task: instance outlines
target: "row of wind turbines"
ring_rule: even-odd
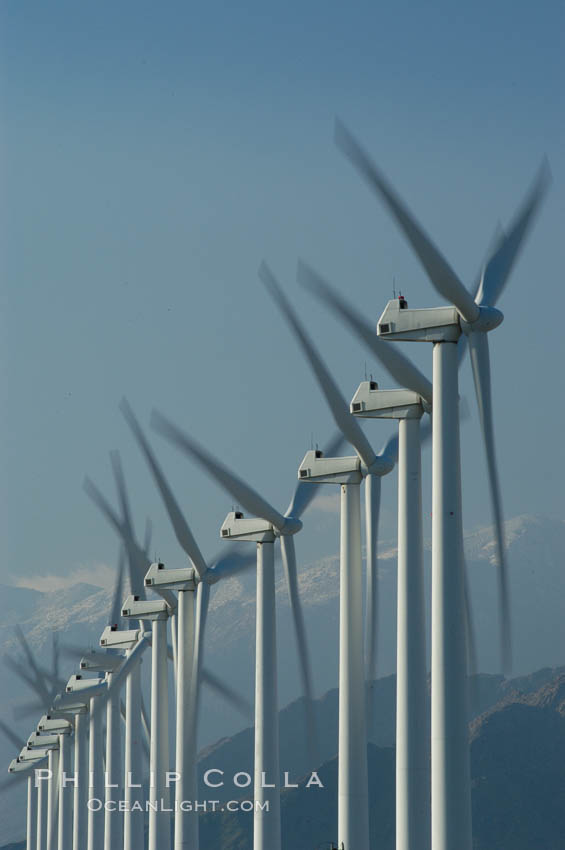
[[[411,310],[403,297],[389,301],[374,330],[370,322],[309,265],[299,262],[298,281],[333,311],[366,347],[400,389],[380,389],[375,381],[363,381],[348,405],[314,344],[269,267],[263,262],[258,273],[305,354],[339,431],[325,451],[309,450],[298,468],[298,481],[288,509],[282,514],[228,466],[163,415],[153,412],[152,428],[201,466],[250,516],[232,510],[220,528],[226,547],[214,561],[207,563],[139,422],[125,398],[120,407],[164,501],[177,541],[188,558],[188,566],[172,569],[148,560],[149,543],[136,540],[119,456],[111,455],[121,509],[117,513],[88,478],[84,487],[119,534],[128,564],[131,595],[122,601],[123,568],[119,571],[108,625],[100,637],[101,651],[81,654],[80,670],[96,672],[98,677],[72,676],[59,694],[56,674],[47,683],[24,642],[32,680],[45,713],[9,771],[28,780],[28,850],[139,850],[144,847],[142,752],[145,721],[149,754],[149,850],[170,849],[173,816],[175,850],[199,850],[198,812],[178,806],[172,815],[159,806],[174,792],[177,802],[198,800],[197,737],[201,687],[207,683],[241,708],[242,701],[203,667],[205,632],[211,586],[257,564],[253,850],[281,850],[274,547],[278,538],[292,612],[313,768],[318,766],[312,673],[300,596],[294,536],[301,530],[304,513],[321,484],[339,486],[341,496],[340,553],[338,847],[342,850],[370,850],[366,711],[379,711],[366,700],[367,684],[376,677],[377,549],[381,478],[398,468],[398,578],[396,773],[396,848],[400,850],[472,850],[471,800],[467,716],[468,669],[474,643],[463,551],[458,373],[468,348],[486,457],[496,542],[502,668],[509,673],[512,662],[509,594],[500,488],[495,455],[488,335],[504,318],[496,307],[550,182],[545,161],[509,229],[498,228],[478,278],[469,291],[378,168],[345,127],[337,123],[335,141],[391,213],[446,307]],[[431,435],[433,456],[432,489],[431,728],[428,720],[421,497],[421,446]],[[395,344],[395,340],[433,343],[433,381],[429,381]],[[361,428],[357,418],[397,419],[398,429],[377,454]],[[173,668],[175,711],[174,784],[169,787],[169,660]],[[147,721],[141,691],[140,662],[148,646],[151,650],[151,713]],[[361,484],[365,491],[366,591],[365,636],[363,621]],[[88,810],[86,800],[97,796],[109,802],[125,798],[125,812]],[[52,778],[36,783],[30,771],[46,766]],[[78,781],[66,787],[59,781],[63,771],[71,776],[71,762]],[[257,552],[237,551],[236,542],[255,542]],[[340,456],[344,440],[355,449],[354,456]],[[125,722],[124,749],[121,753],[121,715]]]

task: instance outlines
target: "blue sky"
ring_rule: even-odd
[[[295,284],[296,257],[306,257],[375,321],[391,295],[393,275],[414,307],[440,302],[385,212],[332,144],[334,115],[342,116],[380,163],[464,279],[472,281],[498,219],[508,221],[547,152],[554,176],[551,194],[500,304],[506,320],[491,340],[498,445],[506,515],[533,511],[563,516],[563,330],[563,9],[559,3],[392,4],[262,3],[32,3],[5,1],[0,9],[2,246],[0,422],[2,491],[2,581],[77,573],[97,575],[98,565],[115,563],[117,542],[80,488],[86,471],[113,498],[108,450],[121,448],[138,526],[151,514],[156,552],[172,566],[180,557],[158,497],[116,405],[124,392],[145,424],[154,405],[205,442],[284,510],[312,432],[322,444],[332,431],[325,405],[287,329],[257,279],[258,262],[265,256],[291,294],[348,398],[364,376],[366,352]],[[218,529],[232,502],[156,435],[152,440],[205,553],[218,549]],[[490,521],[484,462],[468,368],[460,381],[473,413],[463,432],[465,526]],[[330,490],[301,537],[301,552],[310,559],[337,549],[337,527]],[[385,486],[385,534],[394,534],[395,475]],[[431,376],[431,346],[405,349]],[[391,431],[384,423],[368,423],[367,432],[379,447]],[[429,457],[425,458],[425,505],[429,509]],[[381,376],[370,360],[366,371]]]

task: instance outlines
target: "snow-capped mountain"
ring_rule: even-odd
[[[565,521],[545,517],[519,516],[506,522],[514,643],[514,675],[525,674],[545,666],[555,667],[565,664]],[[103,589],[82,583],[47,593],[15,587],[0,587],[0,653],[21,657],[14,628],[19,623],[42,668],[51,665],[52,635],[57,632],[62,646],[96,647],[111,607],[112,587]],[[205,666],[253,702],[254,670],[255,574],[254,569],[212,588],[206,637]],[[338,633],[339,558],[337,554],[299,567],[301,597],[303,602],[313,662],[316,693],[321,694],[337,685]],[[465,546],[481,672],[499,672],[498,643],[497,587],[492,528],[486,527],[465,533]],[[396,596],[396,550],[394,541],[382,541],[379,556],[379,676],[393,673],[395,664]],[[296,654],[286,587],[278,564],[277,611],[279,662],[279,703],[282,707],[299,695]],[[201,743],[202,747],[249,724],[244,718],[207,689],[203,698]],[[7,667],[3,667],[0,711],[4,718],[14,717],[14,730],[26,737],[41,711],[27,715],[20,707],[31,700],[32,692]],[[0,807],[3,824],[0,835],[4,842],[18,836],[17,821],[9,801],[16,798],[6,793]],[[0,758],[6,766],[13,755],[13,747],[0,739]],[[74,671],[77,662],[62,657],[61,673],[64,677]],[[425,561],[429,587],[430,548],[426,547]]]

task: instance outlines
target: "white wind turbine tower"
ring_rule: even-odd
[[[36,801],[36,812],[37,816],[35,833],[36,837],[36,846],[37,850],[46,850],[47,842],[47,791],[44,781],[38,782]],[[15,766],[10,765],[10,772],[15,772],[21,769],[27,769],[28,764],[35,769],[40,762],[47,761],[49,751],[46,749],[40,749],[28,750],[26,746],[20,753]]]
[[[133,595],[127,598],[123,604],[122,617],[150,621],[152,626],[151,709],[150,759],[149,818],[149,850],[168,850],[170,843],[169,814],[166,810],[169,806],[169,789],[166,782],[166,775],[170,768],[169,757],[168,686],[167,625],[171,610],[164,599],[143,600]]]
[[[71,773],[71,743],[70,739],[73,732],[73,725],[71,721],[63,718],[57,719],[51,719],[43,714],[37,726],[38,733],[46,735],[57,734],[59,738],[59,770],[57,778],[58,794],[58,850],[72,850],[72,786],[68,784],[63,785],[63,775],[70,777]]]
[[[41,735],[36,731],[28,738],[27,745],[28,750],[38,749],[48,751],[48,765],[49,777],[47,781],[47,805],[46,846],[47,850],[56,850],[57,838],[57,815],[58,793],[59,755],[59,736],[55,734]]]
[[[81,674],[74,674],[69,679],[64,694],[55,700],[54,707],[63,710],[83,705],[88,707],[89,726],[88,731],[88,799],[93,798],[101,799],[104,795],[104,778],[102,753],[103,737],[102,716],[100,698],[103,693],[107,691],[107,683],[101,678],[83,678]],[[104,840],[104,811],[97,811],[93,808],[89,808],[87,818],[87,850],[103,850]],[[79,845],[84,849],[84,834],[78,835]]]
[[[462,333],[466,334],[470,350],[481,425],[486,451],[498,553],[503,663],[508,670],[511,663],[510,623],[500,490],[495,459],[487,333],[501,323],[503,316],[494,306],[506,281],[528,228],[548,185],[548,171],[545,163],[512,229],[514,241],[503,242],[498,261],[486,265],[477,291],[473,297],[368,156],[343,126],[337,125],[336,141],[383,200],[411,245],[437,292],[454,306],[424,310],[401,309],[398,301],[389,302],[378,324],[378,335],[391,339],[433,342],[434,402],[433,425],[432,618],[432,850],[471,850],[472,839],[470,778],[467,721],[467,698],[460,456],[458,404],[458,358],[457,343]]]
[[[143,845],[144,818],[142,809],[136,810],[136,804],[141,804],[142,792],[142,749],[141,745],[142,729],[141,706],[141,661],[132,665],[125,679],[126,696],[125,703],[124,768],[124,793],[125,809],[123,823],[124,850],[136,850]],[[109,649],[122,650],[126,652],[126,659],[128,662],[143,635],[140,629],[126,630],[119,630],[115,624],[106,627],[100,639],[100,645]],[[115,675],[108,690],[114,691]],[[116,697],[119,706],[119,692]]]
[[[302,479],[341,485],[340,606],[338,821],[338,843],[362,850],[369,847],[369,820],[366,724],[364,698],[362,615],[362,570],[359,486],[364,477],[381,477],[393,469],[396,458],[396,439],[389,440],[381,454],[376,455],[356,420],[351,414],[340,392],[298,318],[269,269],[263,263],[260,276],[279,306],[309,361],[336,422],[357,452],[357,458],[325,458],[321,452],[308,452],[300,467],[299,475]],[[429,383],[402,354],[391,349],[387,357],[397,370],[410,370],[426,392]],[[374,634],[374,627],[368,624],[368,634]],[[372,617],[377,617],[373,606],[369,612]],[[367,538],[372,534],[369,526]]]
[[[17,758],[12,760],[8,769],[10,774],[22,775],[27,774],[27,802],[26,825],[26,850],[37,850],[38,846],[38,823],[41,819],[40,810],[41,801],[40,803],[39,788],[35,788],[35,769],[44,764],[47,759],[46,755],[32,761],[20,762]]]
[[[269,802],[269,812],[264,812],[256,806],[254,813],[254,850],[278,850],[281,841],[280,812],[278,714],[276,664],[276,620],[274,574],[274,542],[276,536],[280,536],[283,560],[296,636],[302,682],[307,708],[307,722],[310,738],[315,734],[312,700],[313,696],[311,672],[303,617],[298,590],[295,547],[292,536],[302,528],[301,516],[313,497],[301,486],[297,487],[290,505],[285,514],[281,514],[255,491],[218,461],[198,444],[163,417],[154,413],[152,421],[157,430],[200,463],[238,502],[258,518],[245,520],[240,513],[231,513],[222,526],[223,539],[255,541],[257,545],[257,589],[255,711],[254,799],[260,803]],[[265,788],[266,783],[275,784],[275,788]],[[333,449],[342,442],[339,438]]]
[[[175,785],[177,801],[196,800],[198,796],[198,786],[196,773],[198,713],[200,686],[202,677],[203,643],[208,606],[210,585],[224,578],[228,578],[249,567],[254,559],[236,556],[229,551],[209,568],[149,444],[126,398],[120,403],[120,408],[148,464],[161,495],[179,544],[194,566],[189,568],[163,570],[161,565],[152,565],[145,578],[145,585],[154,589],[165,588],[178,590],[177,662],[176,666],[177,690],[176,717],[176,773],[180,776]],[[175,849],[180,850],[187,846],[192,850],[199,850],[198,811],[184,811],[180,806],[175,813]],[[228,699],[233,697],[223,687],[219,692]],[[195,618],[194,592],[197,587],[197,609]]]
[[[301,265],[299,277],[302,283],[330,306],[366,343],[392,377],[405,387],[418,387],[418,392],[412,389],[380,390],[375,382],[365,381],[359,387],[351,403],[351,412],[361,418],[398,419],[398,538],[396,750],[396,850],[427,850],[430,846],[430,804],[428,711],[421,491],[421,437],[420,420],[425,410],[431,412],[432,386],[416,367],[389,357],[392,347],[378,338],[369,323],[355,311],[324,280],[305,265]]]

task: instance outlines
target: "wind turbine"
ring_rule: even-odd
[[[244,539],[257,542],[257,562],[256,679],[255,688],[255,801],[269,802],[269,811],[265,812],[257,805],[254,812],[254,850],[276,850],[280,845],[280,788],[266,789],[263,775],[279,786],[279,773],[278,710],[276,680],[276,649],[274,571],[274,542],[276,536],[280,536],[283,559],[293,617],[310,735],[315,731],[312,704],[313,695],[311,671],[302,612],[298,590],[295,547],[292,536],[302,528],[301,516],[314,496],[299,485],[285,514],[281,514],[255,491],[183,432],[159,414],[153,413],[152,423],[157,430],[196,460],[244,507],[259,518],[245,520],[239,512],[230,514],[222,527],[222,538],[231,540]]]
[[[462,333],[466,335],[470,351],[482,432],[485,445],[497,544],[501,611],[501,638],[504,667],[509,670],[511,662],[510,620],[500,490],[495,458],[488,345],[486,334],[501,323],[503,316],[494,306],[518,254],[525,235],[544,195],[549,179],[545,163],[512,227],[512,238],[501,244],[501,251],[485,268],[478,290],[473,297],[389,183],[342,124],[336,126],[336,141],[384,202],[411,245],[437,292],[454,306],[423,310],[401,309],[398,301],[389,302],[378,323],[378,333],[382,338],[432,342],[434,401],[433,425],[432,614],[432,845],[435,850],[471,850],[472,836],[467,711],[466,665],[460,455],[458,406],[458,358],[457,343]]]
[[[141,786],[142,772],[141,727],[142,723],[141,698],[141,671],[139,662],[132,665],[125,679],[126,696],[125,705],[124,770],[124,797],[125,807],[123,824],[124,850],[136,850],[143,845],[144,816],[140,807],[142,792]],[[117,624],[106,627],[100,639],[100,645],[109,649],[125,651],[127,662],[131,657],[142,636],[142,632],[137,629],[128,630],[118,629]],[[114,680],[109,687],[110,692],[114,691]],[[116,700],[119,702],[119,693]]]
[[[251,565],[253,559],[235,556],[230,550],[208,567],[199,547],[144,433],[125,397],[120,404],[120,408],[148,464],[161,495],[179,544],[194,567],[168,570],[161,569],[162,565],[154,565],[145,576],[145,585],[154,589],[165,588],[178,590],[177,602],[178,610],[176,675],[177,679],[176,726],[176,772],[179,778],[176,783],[176,797],[179,802],[198,799],[198,787],[196,774],[198,713],[200,685],[203,676],[202,665],[204,632],[208,607],[210,586],[222,578],[229,578]],[[188,845],[193,850],[199,850],[198,811],[186,811],[179,805],[175,813],[175,848],[183,848]],[[197,600],[196,618],[194,602],[195,588]],[[227,697],[232,697],[221,687],[220,692]]]
[[[168,812],[169,790],[166,779],[169,768],[168,680],[167,647],[167,621],[169,617],[170,609],[164,599],[143,600],[131,594],[123,603],[122,617],[150,621],[152,626],[151,709],[150,759],[149,818],[149,850],[167,850],[170,846],[170,833]]]
[[[425,410],[431,412],[432,386],[417,368],[403,358],[398,361],[394,348],[378,338],[369,323],[307,265],[300,264],[299,279],[303,285],[325,302],[367,345],[390,375],[402,385],[419,389],[380,390],[374,381],[365,381],[360,385],[351,403],[351,412],[361,418],[398,419],[398,539],[396,747],[396,850],[427,850],[430,846],[430,797],[428,711],[421,494],[421,437],[420,420]]]
[[[340,485],[341,495],[339,713],[338,843],[363,850],[369,846],[368,781],[366,748],[367,742],[364,699],[362,612],[362,570],[360,516],[360,485],[363,478],[373,476],[379,479],[393,469],[397,453],[396,439],[389,440],[382,452],[376,455],[356,420],[352,415],[332,377],[270,270],[264,263],[260,270],[260,276],[285,317],[309,361],[336,422],[357,453],[355,458],[327,458],[320,452],[308,452],[299,468],[299,477],[305,481],[310,480]],[[395,352],[398,363],[406,364],[406,358]],[[370,607],[370,616],[376,617],[375,606]],[[368,624],[368,634],[374,634],[375,628]],[[378,521],[378,514],[367,519]],[[373,534],[369,525],[367,538]]]
[[[71,850],[72,846],[72,788],[63,783],[63,777],[71,775],[71,746],[70,739],[73,732],[73,724],[64,718],[51,720],[44,714],[37,725],[37,730],[40,735],[57,734],[59,739],[59,769],[57,778],[58,796],[58,850]]]

